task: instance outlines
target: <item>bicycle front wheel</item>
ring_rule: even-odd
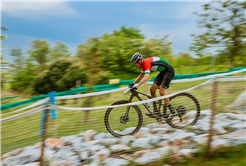
[[[111,108],[108,108],[105,114],[104,121],[106,127],[109,133],[111,133],[113,136],[118,137],[126,135],[132,135],[138,132],[142,125],[143,117],[142,119],[142,114],[138,106],[134,105],[130,106],[127,106]],[[129,102],[126,100],[120,100],[122,101],[118,101],[112,104],[113,105],[127,104]],[[127,110],[129,110],[128,113],[128,115],[126,115]]]

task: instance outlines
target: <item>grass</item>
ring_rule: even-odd
[[[206,151],[204,150],[189,157],[176,157],[174,156],[166,158],[164,157],[160,160],[153,162],[149,164],[139,164],[132,162],[128,165],[135,166],[161,166],[165,165],[180,166],[219,166],[245,166],[246,160],[245,156],[246,152],[246,145],[239,145],[241,146],[233,147],[224,147],[216,150],[212,152],[210,157],[206,157],[205,153]]]
[[[66,136],[78,134],[84,132],[89,129],[93,129],[99,132],[107,132],[104,123],[104,116],[106,109],[97,109],[89,112],[89,119],[86,123],[84,120],[86,116],[84,111],[58,110],[58,118],[54,120],[49,120],[48,129],[48,133],[47,138],[54,137],[53,135],[57,135],[56,137],[59,138],[63,136]],[[39,135],[41,117],[41,113],[37,113],[32,115],[21,118],[8,122],[2,123],[2,128],[1,132],[2,136],[2,153],[4,153],[20,148],[27,146],[33,145],[36,143],[41,141],[41,137]],[[244,82],[219,82],[218,87],[217,107],[216,113],[225,112],[225,106],[233,102],[236,98],[242,91],[245,87]],[[207,85],[191,91],[188,91],[197,98],[201,106],[201,110],[205,110],[210,108],[212,85]],[[116,93],[108,94],[92,97],[91,98],[93,101],[93,106],[107,106],[117,101],[127,99],[121,91]],[[195,81],[183,83],[173,84],[170,87],[167,92],[169,94],[195,86],[205,81],[204,79],[199,81]],[[86,98],[80,98],[78,103],[74,105],[74,99],[67,100],[63,106],[72,107],[84,107],[84,103]],[[147,111],[142,105],[138,105],[143,114],[143,126],[153,123],[157,120],[146,117],[145,114]],[[139,91],[149,94],[150,85],[146,85],[139,88]],[[121,115],[115,114],[113,118],[115,122],[115,126],[120,130],[124,128],[121,126],[116,126],[116,123]],[[9,114],[1,117],[4,118],[14,115],[15,114]],[[134,122],[128,124],[129,128],[136,121],[132,121]],[[57,105],[60,105],[61,101],[57,100]],[[123,112],[123,107],[117,110]],[[136,98],[134,101],[138,101]],[[15,113],[17,114],[21,112]]]

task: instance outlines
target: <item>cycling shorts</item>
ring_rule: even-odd
[[[170,85],[170,83],[173,78],[175,74],[174,68],[170,65],[168,67],[163,70],[163,71],[158,74],[154,82],[154,84],[157,84],[159,88],[159,86],[160,86],[166,89],[168,89]]]

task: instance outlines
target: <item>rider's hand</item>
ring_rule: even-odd
[[[129,84],[129,88],[132,88],[134,85],[134,83],[130,83],[132,84]]]
[[[132,90],[130,91],[135,92],[138,88],[137,87],[134,87],[130,89]]]

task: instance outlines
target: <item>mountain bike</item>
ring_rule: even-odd
[[[153,104],[149,103],[143,103],[143,105],[147,110],[150,114],[146,114],[148,117],[156,119],[159,122],[164,121],[169,125],[174,128],[178,128],[180,129],[188,126],[193,125],[197,122],[200,116],[200,105],[197,99],[192,95],[188,93],[184,92],[185,93],[180,93],[173,96],[169,98],[170,101],[175,111],[175,114],[171,114],[169,109],[165,103],[166,102],[162,103],[163,99],[156,102],[158,110],[163,111],[158,115],[154,113],[151,109]],[[113,136],[118,137],[126,135],[132,135],[136,133],[140,130],[143,121],[143,117],[142,113],[140,109],[137,105],[133,105],[129,106],[117,107],[112,108],[108,108],[105,114],[104,121],[106,128]],[[118,105],[130,103],[132,102],[134,97],[141,101],[144,100],[139,96],[142,95],[152,100],[152,97],[148,95],[138,91],[132,91],[131,89],[127,89],[124,93],[125,95],[127,94],[130,96],[128,100],[121,100],[114,103],[111,105]]]

